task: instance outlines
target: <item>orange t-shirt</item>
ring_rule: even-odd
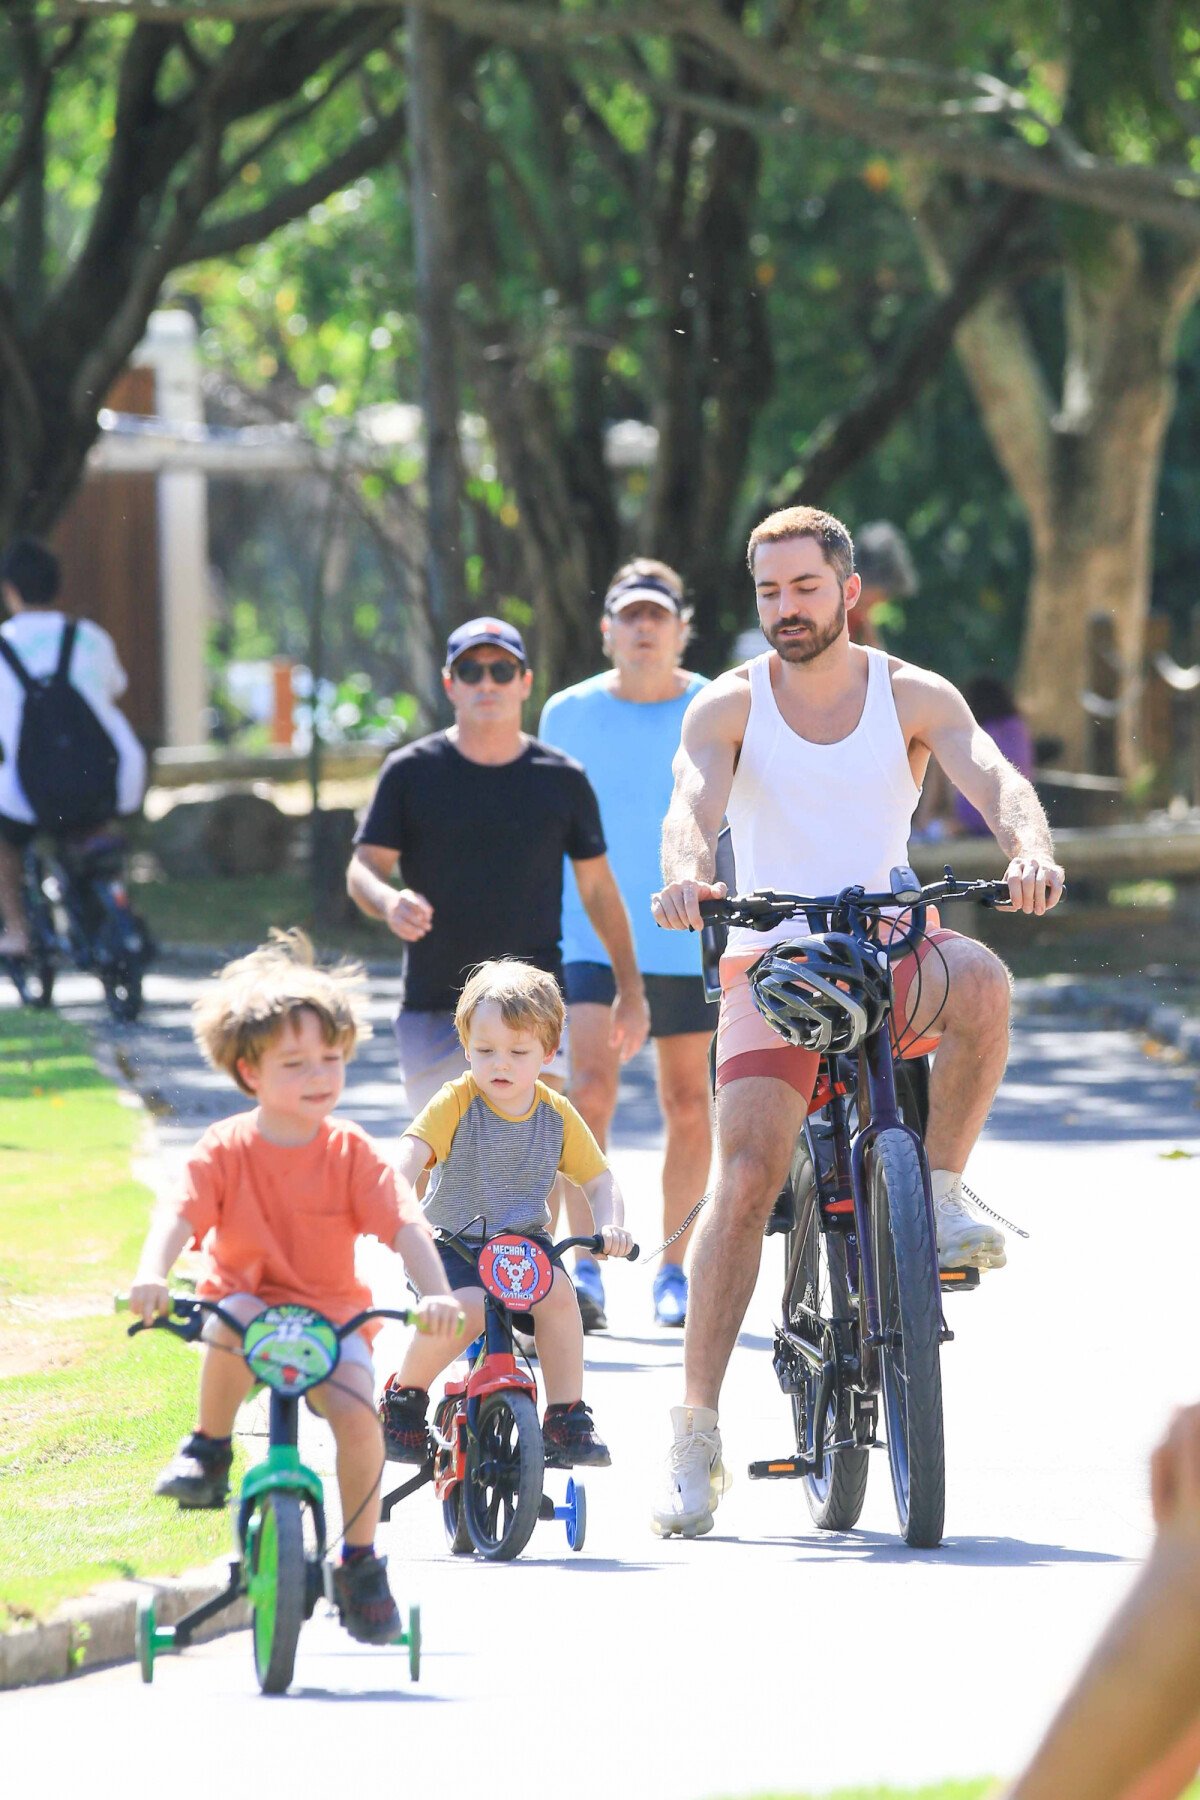
[[[204,1134],[186,1165],[177,1214],[191,1225],[208,1263],[196,1292],[214,1300],[235,1292],[252,1293],[268,1304],[288,1302],[312,1306],[339,1324],[372,1303],[370,1289],[355,1277],[354,1250],[359,1235],[373,1235],[390,1245],[402,1224],[425,1222],[418,1206],[401,1204],[393,1170],[361,1127],[346,1121],[325,1120],[309,1144],[286,1148],[260,1135],[252,1112],[213,1124]]]

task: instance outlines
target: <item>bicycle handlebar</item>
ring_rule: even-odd
[[[708,923],[723,923],[764,931],[799,913],[834,913],[843,909],[874,913],[893,906],[906,911],[948,899],[973,899],[987,906],[1011,905],[1010,891],[1006,881],[960,881],[949,871],[943,880],[902,892],[872,893],[851,886],[832,896],[809,896],[765,890],[718,899],[700,900],[701,917]]]
[[[559,1241],[552,1246],[557,1254],[574,1247],[583,1247],[597,1254],[603,1254],[603,1237],[598,1233],[592,1236],[586,1236],[567,1238]],[[634,1243],[627,1258],[614,1260],[637,1261],[640,1254],[640,1246]]]
[[[203,1330],[204,1313],[211,1313],[243,1337],[247,1326],[216,1302],[185,1294],[171,1294],[171,1315],[161,1313],[148,1323],[139,1319],[126,1328],[129,1337],[148,1329],[165,1329],[185,1341],[195,1341]],[[342,1325],[334,1327],[339,1340],[343,1340],[371,1318],[391,1319],[407,1324],[416,1322],[416,1313],[410,1309],[372,1308],[364,1310]],[[128,1295],[116,1295],[113,1309],[119,1312],[129,1310]]]

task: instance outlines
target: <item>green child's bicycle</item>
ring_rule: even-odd
[[[236,1549],[226,1589],[169,1626],[157,1626],[153,1598],[140,1600],[135,1628],[142,1680],[152,1682],[156,1656],[183,1651],[193,1640],[198,1628],[245,1594],[251,1609],[255,1669],[263,1693],[284,1694],[292,1680],[299,1633],[322,1595],[336,1605],[327,1547],[323,1487],[319,1476],[300,1461],[298,1449],[299,1398],[332,1377],[341,1356],[341,1342],[370,1318],[387,1318],[410,1324],[415,1315],[403,1310],[370,1308],[339,1327],[308,1306],[288,1304],[269,1307],[245,1326],[217,1303],[185,1295],[171,1296],[171,1314],[158,1316],[149,1327],[139,1320],[129,1327],[129,1335],[159,1327],[188,1342],[199,1339],[206,1313],[213,1314],[242,1337],[242,1353],[256,1380],[270,1390],[267,1457],[246,1473],[236,1507]],[[419,1677],[421,1639],[419,1607],[409,1608],[407,1629],[395,1641],[408,1647],[410,1677]]]

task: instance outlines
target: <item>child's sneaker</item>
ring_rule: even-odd
[[[157,1480],[154,1491],[158,1496],[174,1498],[182,1509],[222,1508],[228,1497],[233,1452],[231,1443],[215,1441],[197,1433],[184,1440],[174,1458]]]
[[[427,1422],[429,1395],[424,1389],[394,1385],[394,1376],[385,1388],[378,1407],[378,1414],[383,1428],[386,1458],[391,1461],[416,1464],[424,1463],[433,1448]]]
[[[596,1435],[590,1410],[581,1400],[569,1405],[558,1404],[547,1406],[543,1424],[543,1436],[546,1466],[554,1468],[566,1468],[578,1466],[606,1467],[611,1465],[611,1455],[606,1445]]]
[[[386,1574],[386,1559],[372,1553],[354,1556],[335,1567],[333,1574],[334,1595],[342,1624],[356,1641],[376,1645],[389,1644],[400,1635],[402,1628],[400,1616],[390,1589]]]

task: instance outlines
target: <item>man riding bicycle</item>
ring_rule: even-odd
[[[109,634],[90,620],[71,620],[55,606],[60,580],[58,559],[44,545],[30,538],[16,538],[0,560],[0,594],[10,615],[0,632],[0,957],[23,958],[29,950],[21,888],[23,851],[37,833],[98,828],[141,807],[146,775],[146,754],[115,702],[126,688],[126,677]]]
[[[1014,908],[1040,916],[1057,902],[1064,886],[1045,815],[1032,785],[1003,758],[950,682],[877,649],[851,644],[846,619],[861,593],[850,533],[840,521],[810,507],[773,513],[750,534],[748,560],[769,652],[728,672],[697,696],[686,713],[663,840],[664,887],[652,900],[653,915],[664,929],[700,929],[700,901],[725,895],[725,885],[714,881],[717,834],[728,815],[739,887],[828,895],[852,883],[887,891],[891,867],[907,863],[908,831],[931,755],[982,815],[1009,860],[1006,876]],[[684,1356],[685,1404],[671,1410],[674,1438],[651,1524],[660,1536],[704,1534],[726,1485],[716,1411],[724,1374],[757,1278],[764,1225],[784,1181],[817,1077],[817,1054],[785,1043],[756,1011],[746,969],[768,945],[797,935],[794,922],[763,933],[733,930],[721,967],[722,996],[715,1063],[719,1180],[695,1247]],[[938,1051],[930,1082],[927,1146],[941,1266],[998,1268],[1005,1262],[1003,1234],[970,1214],[961,1195],[961,1175],[1003,1075],[1007,1057],[1011,977],[991,950],[954,932],[932,927],[917,950],[894,965],[895,1029],[906,1057]]]

